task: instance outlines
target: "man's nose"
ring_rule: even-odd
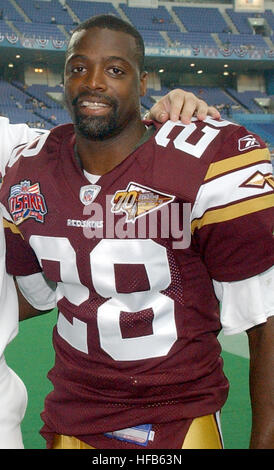
[[[105,90],[106,88],[106,77],[101,67],[95,66],[89,70],[89,71],[85,78],[84,83],[85,86],[93,90]]]

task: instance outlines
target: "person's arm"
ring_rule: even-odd
[[[15,279],[15,284],[17,292],[19,309],[19,320],[21,321],[48,313],[52,311],[52,309],[44,310],[39,310],[30,304],[23,295],[20,290],[16,281]]]
[[[8,118],[0,117],[0,156],[1,154],[0,163],[0,170],[2,177],[5,172],[5,168],[11,155],[12,150],[20,145],[30,142],[43,133],[49,133],[41,129],[32,129],[25,124],[11,124]]]
[[[3,223],[4,227],[6,250],[6,272],[13,277],[17,291],[19,306],[19,321],[46,313],[50,311],[56,307],[56,283],[48,280],[42,270],[35,253],[29,244],[24,240],[18,227],[10,219],[10,215],[2,204],[2,209],[4,214]],[[1,189],[2,192],[5,184],[5,182]]]
[[[250,445],[250,449],[274,449],[274,356],[274,348],[273,344],[274,332],[274,316],[268,318],[267,322],[254,327],[247,331],[249,341],[250,355],[250,390],[252,413],[252,427]]]
[[[222,147],[217,147],[218,161],[214,155],[214,147],[211,151],[213,155],[209,169],[201,187],[192,211],[192,228],[194,241],[212,279],[220,288],[216,295],[220,302],[220,318],[224,334],[234,334],[247,331],[250,345],[250,390],[253,420],[250,448],[266,448],[274,445],[273,422],[274,414],[273,377],[274,363],[273,342],[274,289],[273,212],[273,189],[270,184],[258,187],[253,186],[254,174],[271,175],[271,167],[269,151],[259,136],[250,134],[244,127],[225,124],[220,133]],[[255,138],[250,148],[249,139]]]
[[[152,119],[164,123],[169,119],[173,121],[181,120],[182,124],[188,124],[191,122],[191,118],[195,115],[199,120],[204,120],[208,115],[215,119],[220,119],[220,114],[218,110],[212,106],[208,106],[206,102],[196,97],[193,93],[178,89],[174,89],[166,95],[161,98],[150,110],[145,116],[146,119]]]
[[[19,306],[19,319],[20,321],[40,315],[48,313],[56,307],[56,284],[46,279],[43,273],[39,272],[26,276],[17,276],[14,278],[18,296]]]

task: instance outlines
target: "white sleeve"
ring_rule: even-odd
[[[56,307],[56,284],[50,281],[46,278],[43,273],[37,273],[27,276],[17,276],[16,279],[19,288],[21,292],[27,301],[35,308],[39,310],[48,310],[52,309]]]
[[[8,118],[0,117],[0,172],[3,177],[3,175],[11,153],[13,149],[17,146],[28,143],[38,136],[44,133],[48,133],[49,132],[39,129],[31,129],[28,125],[24,124],[11,124]]]
[[[267,318],[274,315],[274,266],[263,273],[244,280],[233,282],[220,282],[213,280],[213,284],[216,296],[221,304],[221,322],[224,335],[230,335],[240,333],[258,324],[266,322]]]

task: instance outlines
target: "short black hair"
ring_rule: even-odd
[[[72,35],[76,32],[84,30],[88,30],[97,27],[103,29],[108,29],[116,31],[120,31],[130,35],[135,38],[136,46],[136,58],[141,72],[144,71],[144,66],[145,48],[143,39],[141,35],[131,24],[124,20],[113,15],[98,15],[90,18],[81,23],[73,30]]]

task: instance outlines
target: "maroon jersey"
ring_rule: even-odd
[[[273,264],[273,244],[270,211],[273,204],[273,183],[268,152],[261,140],[241,127],[225,121],[215,121],[208,118],[205,122],[193,121],[189,126],[171,122],[156,127],[155,133],[120,164],[93,184],[86,178],[74,155],[75,137],[72,125],[61,126],[37,140],[14,157],[1,191],[1,200],[7,211],[7,258],[8,271],[15,275],[24,275],[43,270],[47,277],[57,283],[58,321],[52,337],[57,358],[49,376],[54,388],[45,401],[43,434],[50,440],[51,433],[75,435],[94,447],[111,448],[122,445],[117,440],[104,437],[104,433],[143,424],[159,425],[171,422],[182,430],[181,420],[213,413],[222,407],[227,398],[228,384],[223,372],[217,336],[221,328],[218,303],[214,293],[212,279],[229,282],[248,278],[266,270]],[[181,447],[183,435],[178,440],[161,441],[161,448]],[[153,448],[153,440],[147,445]]]

